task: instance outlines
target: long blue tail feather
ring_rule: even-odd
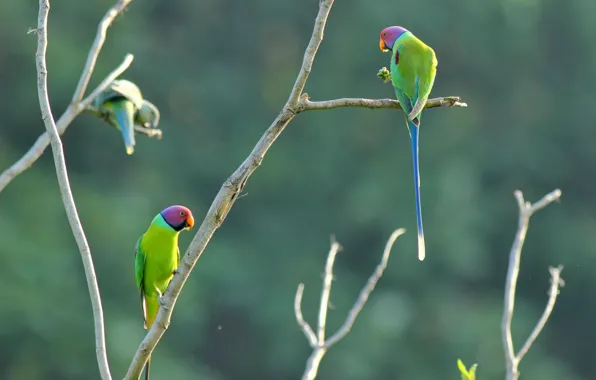
[[[121,104],[124,102],[113,103],[114,112],[116,120],[120,128],[126,149],[128,155],[132,154],[134,151],[135,142],[134,129],[134,115],[130,112],[132,111],[127,109],[125,104]]]
[[[415,125],[413,121],[408,121],[406,116],[406,118],[411,139],[412,156],[413,160],[414,178],[416,209],[418,240],[418,257],[421,262],[425,259],[425,244],[421,211],[420,189],[419,166],[419,127]]]

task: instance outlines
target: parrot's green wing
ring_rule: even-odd
[[[414,36],[410,35],[396,46],[398,57],[398,64],[394,57],[391,63],[391,75],[394,87],[399,88],[412,102],[412,108],[408,110],[404,109],[408,115],[408,119],[412,120],[420,114],[427,101],[434,83],[436,73],[437,61],[434,51],[420,40]],[[393,58],[396,53],[394,51]]]
[[[107,101],[124,97],[133,103],[138,110],[143,106],[143,99],[142,94],[138,86],[130,81],[122,79],[112,81],[108,87],[96,98],[95,103],[97,109]]]
[[[425,106],[432,89],[435,79],[436,74],[437,60],[433,49],[422,43],[422,50],[417,79],[417,99],[411,112],[408,116],[410,120],[411,120],[418,116]]]
[[[144,286],[144,281],[143,283],[146,257],[142,250],[140,245],[142,237],[138,239],[137,244],[135,250],[135,277],[137,286],[140,292],[140,298],[141,302],[144,321],[144,327],[147,328],[146,319],[146,304]]]

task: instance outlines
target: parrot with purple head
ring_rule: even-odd
[[[166,290],[180,262],[180,254],[178,244],[179,233],[183,230],[190,230],[194,225],[194,218],[190,210],[183,206],[175,205],[166,208],[155,216],[146,232],[138,239],[135,250],[135,273],[136,283],[139,290],[145,329],[151,329],[159,308],[159,300]],[[151,356],[149,356],[145,369],[145,380],[149,380]]]
[[[390,71],[391,79],[397,99],[406,115],[406,123],[411,139],[411,145],[413,160],[414,177],[418,238],[418,257],[421,262],[425,257],[425,244],[421,211],[419,165],[418,161],[419,153],[419,133],[421,112],[424,108],[433,87],[438,62],[434,50],[419,39],[406,29],[400,26],[392,26],[382,30],[380,34],[380,49],[384,52],[391,51]]]

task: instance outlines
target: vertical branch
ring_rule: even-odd
[[[62,144],[52,113],[47,88],[47,69],[46,65],[47,35],[47,23],[50,6],[49,0],[40,0],[37,32],[38,38],[38,45],[36,55],[36,63],[38,78],[38,94],[42,118],[51,142],[56,171],[62,198],[69,222],[83,261],[86,276],[92,303],[95,323],[96,351],[101,378],[105,380],[111,380],[105,345],[105,337],[102,307],[90,250],[77,211],[70,186]]]
[[[347,335],[355,322],[356,318],[366,303],[369,297],[383,273],[387,265],[391,250],[397,238],[406,231],[403,229],[398,229],[393,232],[386,244],[381,261],[376,268],[361,291],[358,298],[352,307],[344,323],[337,332],[332,335],[329,339],[325,340],[326,312],[328,308],[329,298],[333,276],[333,267],[336,256],[341,247],[334,239],[326,262],[324,284],[322,290],[318,325],[319,331],[318,340],[309,324],[304,319],[302,313],[301,306],[304,284],[299,284],[294,303],[294,309],[297,322],[303,331],[313,350],[307,361],[302,380],[313,380],[316,378],[321,361],[328,350]]]
[[[101,49],[105,41],[107,33],[107,30],[119,13],[120,14],[133,0],[120,0],[111,8],[110,8],[98,25],[96,36],[89,53],[82,73],[77,86],[74,92],[71,104],[75,105],[81,102],[88,84],[93,72]]]
[[[515,299],[517,281],[520,269],[520,262],[522,249],[528,229],[530,217],[536,212],[561,197],[561,191],[556,189],[534,204],[525,201],[522,192],[517,189],[514,193],[519,209],[518,229],[510,253],[505,289],[503,314],[501,326],[502,339],[505,353],[506,375],[506,380],[517,380],[519,376],[519,364],[545,325],[554,307],[559,290],[563,283],[560,274],[562,267],[554,268],[549,268],[551,275],[551,287],[549,293],[549,299],[545,310],[538,323],[517,355],[515,353],[511,329]]]
[[[328,308],[332,282],[334,278],[333,271],[334,262],[338,252],[341,250],[341,246],[332,237],[332,242],[325,266],[325,271],[323,289],[321,293],[318,322],[318,331],[317,336],[319,346],[325,343],[325,335],[326,321]]]
[[[329,13],[334,2],[334,0],[319,0],[319,11],[316,17],[312,35],[304,55],[300,71],[293,87],[286,105],[287,107],[294,108],[298,105],[299,98],[302,93],[309,75],[311,71],[315,56],[322,41],[324,36],[324,31]]]

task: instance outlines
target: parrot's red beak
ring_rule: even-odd
[[[190,229],[189,230],[193,228],[195,221],[194,223],[194,219],[192,215],[189,215],[187,219],[186,220],[186,229]]]
[[[380,46],[380,50],[384,52],[387,52],[389,50],[386,45],[384,40],[382,39],[380,39],[379,46]]]

